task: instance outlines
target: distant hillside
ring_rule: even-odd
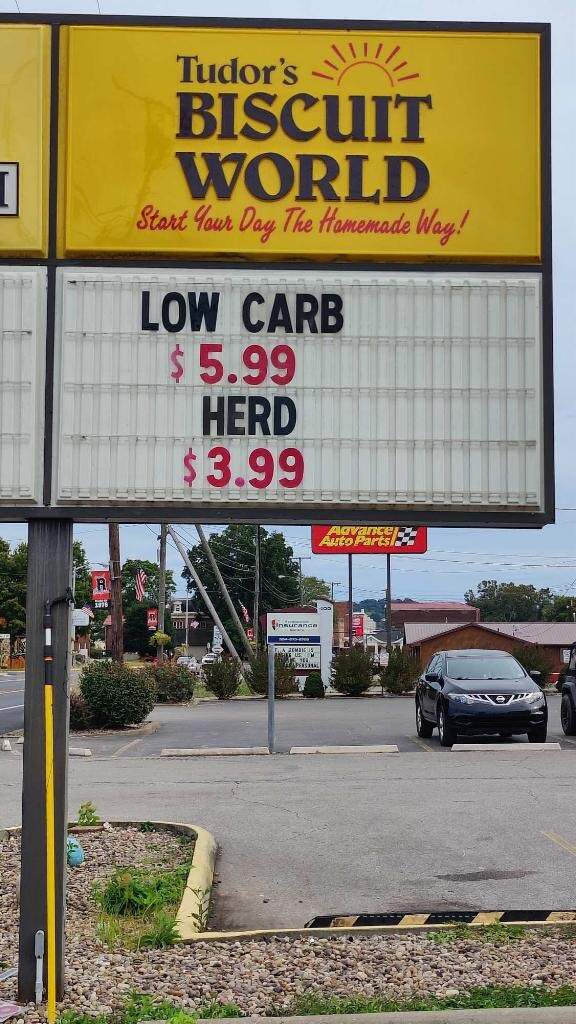
[[[364,610],[376,623],[383,622],[385,618],[385,598],[376,599],[372,598],[367,598],[353,603],[353,609],[356,611]],[[407,603],[413,602],[413,599],[407,598],[394,598],[395,602],[403,601]]]

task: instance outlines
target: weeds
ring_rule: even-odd
[[[519,925],[506,925],[498,923],[493,924],[472,926],[461,925],[446,929],[431,932],[427,934],[428,940],[440,945],[466,940],[470,941],[489,942],[496,945],[504,944],[526,938],[526,927]]]
[[[161,1020],[170,1021],[170,1024],[194,1024],[198,1018],[220,1019],[244,1016],[237,1005],[212,1001],[200,1006],[196,1011],[184,1011],[168,1001],[159,1001],[148,995],[133,992],[123,1008],[109,1015],[100,1015],[96,1016],[70,1011],[64,1012],[59,1018],[59,1024],[138,1024],[143,1020]]]
[[[159,911],[152,917],[149,930],[140,935],[138,943],[139,948],[165,948],[173,946],[178,938],[178,930],[174,918],[164,911]]]
[[[488,986],[476,988],[451,998],[438,998],[434,997],[405,1001],[392,1000],[378,997],[370,998],[360,996],[345,998],[324,996],[320,993],[308,993],[297,998],[290,1010],[277,1011],[274,1015],[305,1015],[415,1011],[457,1009],[520,1008],[555,1006],[573,1006],[576,1002],[576,987],[566,985],[554,990],[529,986]]]
[[[197,931],[202,932],[207,929],[210,901],[210,890],[193,889],[192,891],[197,898],[199,903],[199,908],[195,913],[191,915],[191,919],[195,924]]]
[[[80,805],[77,816],[77,824],[81,826],[93,826],[101,823],[101,819],[97,813],[95,805],[90,800]]]
[[[102,887],[98,885],[93,887],[93,897],[105,913],[116,916],[144,916],[167,905],[179,904],[183,894],[190,867],[188,863],[166,872],[157,872],[129,867],[117,869],[110,880]]]

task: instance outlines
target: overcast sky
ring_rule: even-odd
[[[556,463],[557,523],[540,531],[468,530],[430,530],[428,555],[397,557],[393,562],[394,596],[410,596],[420,599],[461,599],[465,590],[484,578],[530,582],[569,594],[576,594],[576,362],[574,340],[576,320],[576,277],[574,271],[576,244],[576,216],[574,199],[576,100],[574,73],[576,53],[576,2],[570,0],[469,0],[356,0],[353,9],[343,0],[292,0],[289,9],[269,0],[213,1],[208,12],[204,2],[169,0],[81,0],[55,3],[41,0],[0,0],[0,13],[60,13],[194,16],[274,18],[289,14],[292,18],[423,20],[550,21],[552,25],[552,115],[555,363]],[[356,558],[354,598],[382,596],[385,585],[385,560],[366,556]],[[158,525],[145,526],[126,526],[121,529],[122,558],[156,558]],[[339,584],[334,596],[345,597],[346,559],[340,556],[319,556],[303,562],[303,571]],[[101,525],[76,528],[93,565],[107,561],[107,529]],[[309,528],[292,528],[285,531],[297,555],[310,556]],[[26,537],[26,527],[3,525],[0,533],[12,542]],[[169,564],[179,576],[181,564],[176,550],[170,549]],[[187,528],[187,536],[192,539],[194,528]]]

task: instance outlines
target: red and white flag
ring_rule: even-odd
[[[94,618],[94,614],[92,609],[90,605],[86,604],[82,607],[82,611],[86,613],[90,619]]]
[[[242,602],[239,602],[242,613],[244,620],[246,623],[250,622],[250,618],[248,610]]]
[[[139,569],[135,577],[135,592],[137,601],[141,602],[144,598],[146,587],[147,577],[143,569]]]

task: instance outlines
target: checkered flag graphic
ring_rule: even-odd
[[[404,527],[399,530],[395,546],[400,547],[407,547],[412,546],[415,542],[417,534],[417,528],[411,527]]]

